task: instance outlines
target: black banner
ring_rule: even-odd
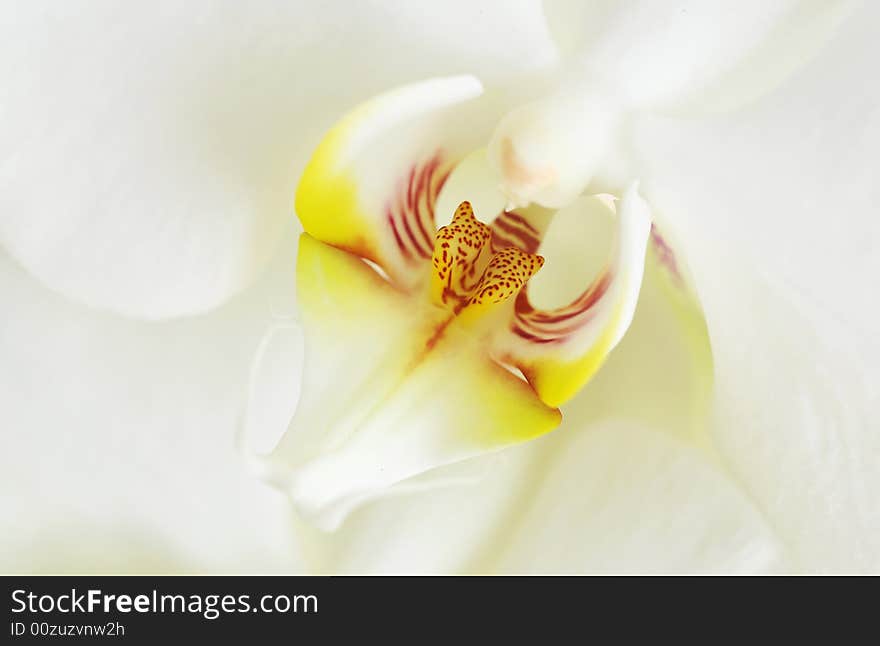
[[[66,640],[141,643],[195,639],[247,640],[275,638],[294,640],[303,637],[338,640],[356,635],[370,641],[394,635],[416,644],[442,637],[463,641],[475,625],[498,636],[530,631],[576,631],[584,642],[612,630],[617,637],[669,634],[683,635],[712,620],[726,632],[782,620],[794,625],[812,619],[803,579],[765,579],[757,586],[762,594],[740,590],[743,581],[710,578],[518,577],[250,577],[11,576],[5,577],[7,618],[4,644]],[[804,601],[790,618],[784,610]],[[827,602],[815,609],[828,614]],[[727,595],[714,590],[727,587]]]

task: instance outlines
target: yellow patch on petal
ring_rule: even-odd
[[[434,442],[449,443],[447,450],[462,459],[475,451],[501,447],[535,437],[554,429],[562,419],[559,411],[544,404],[527,383],[493,361],[482,339],[461,323],[453,312],[436,306],[417,295],[399,291],[357,257],[302,234],[297,265],[297,286],[307,340],[319,355],[324,344],[333,357],[348,350],[352,357],[367,358],[375,365],[359,387],[337,390],[339,397],[345,392],[359,398],[357,404],[334,400],[334,411],[366,410],[358,424],[371,426],[377,414],[393,423],[416,422],[426,428],[436,426],[435,418],[443,420]],[[351,377],[353,366],[338,365],[340,383]],[[383,348],[381,355],[375,353],[375,348]]]
[[[360,210],[355,179],[339,169],[341,153],[352,132],[356,128],[360,111],[355,111],[328,133],[317,148],[304,171],[296,192],[295,209],[305,231],[315,238],[376,262],[382,262],[376,227],[368,216]]]
[[[302,314],[305,323],[327,324],[325,317],[356,317],[373,308],[403,306],[405,298],[377,273],[358,257],[324,244],[308,234],[303,234],[300,238],[297,260],[296,276],[298,299],[304,305]]]
[[[595,374],[602,366],[612,349],[619,332],[621,317],[618,311],[611,325],[605,328],[598,339],[591,345],[583,355],[573,360],[566,360],[552,354],[540,358],[521,362],[520,368],[542,401],[549,406],[560,406],[571,399]]]
[[[403,401],[416,397],[425,412],[441,416],[453,442],[479,449],[483,451],[512,445],[538,437],[556,428],[562,420],[560,411],[543,403],[527,383],[490,359],[480,341],[461,326],[453,324],[412,375],[417,380],[403,384],[398,394]]]

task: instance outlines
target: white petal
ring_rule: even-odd
[[[325,533],[301,522],[297,533],[311,569],[318,573],[439,574],[485,571],[484,560],[507,540],[506,525],[516,516],[519,503],[527,494],[529,468],[535,468],[536,455],[530,443],[496,454],[476,458],[464,466],[447,467],[444,471],[467,469],[477,480],[382,498],[370,503],[353,512],[343,525],[333,533]]]
[[[880,503],[875,493],[880,487],[880,438],[876,431],[880,355],[873,333],[880,325],[880,312],[870,284],[879,274],[880,222],[875,216],[880,193],[876,179],[880,141],[880,88],[864,80],[872,75],[878,7],[872,3],[848,21],[816,61],[778,91],[744,113],[694,124],[659,119],[643,121],[634,140],[642,158],[643,189],[651,202],[676,227],[706,313],[717,374],[717,442],[739,478],[795,553],[795,564],[810,571],[877,570],[880,566]]]
[[[219,303],[249,283],[271,256],[281,228],[289,221],[296,178],[323,131],[341,111],[365,97],[399,83],[431,75],[468,71],[499,82],[553,61],[553,51],[536,2],[501,3],[490,10],[469,2],[437,4],[435,10],[407,4],[274,3],[225,5],[200,0],[157,8],[112,2],[6,5],[0,23],[1,118],[0,130],[0,242],[27,269],[57,291],[79,301],[132,316],[156,318],[199,312]]]
[[[731,481],[706,466],[701,452],[674,442],[666,436],[633,427],[611,424],[569,434],[555,434],[539,440],[546,452],[543,471],[535,473],[527,512],[510,529],[510,545],[499,553],[495,567],[502,572],[535,573],[645,573],[766,572],[787,568],[782,547],[751,505]]]
[[[500,187],[513,206],[526,206],[533,202],[549,208],[562,208],[582,193],[587,183],[607,154],[607,147],[614,142],[621,115],[621,108],[618,102],[588,88],[581,88],[576,84],[563,84],[562,89],[511,111],[497,125],[489,146],[489,158],[501,180]]]
[[[731,2],[727,0],[679,0],[672,2],[637,0],[586,3],[569,0],[545,0],[545,11],[549,25],[562,50],[571,57],[577,74],[594,86],[615,95],[626,104],[641,107],[728,107],[752,98],[771,88],[820,46],[852,4],[846,1],[821,3],[799,0]]]
[[[442,573],[467,571],[484,550],[492,548],[491,529],[509,517],[518,496],[524,494],[526,468],[531,467],[533,453],[516,448],[499,454],[492,454],[435,470],[394,488],[396,493],[366,504],[352,512],[343,525],[329,534],[304,521],[296,522],[297,542],[310,571],[320,573]],[[302,368],[294,360],[297,352],[284,352],[284,347],[300,343],[302,333],[288,321],[282,321],[255,365],[254,395],[245,432],[248,452],[253,456],[267,452],[278,440],[297,404],[291,393],[299,391],[298,378]]]
[[[596,547],[599,536],[616,536],[633,531],[634,539],[613,555],[605,570],[709,570],[754,569],[771,565],[774,541],[732,485],[706,466],[707,455],[693,452],[681,443],[706,447],[705,424],[712,379],[707,335],[693,303],[657,260],[653,247],[649,252],[638,307],[630,329],[599,372],[576,398],[564,407],[563,422],[549,444],[541,439],[472,461],[469,466],[481,477],[477,482],[394,497],[364,505],[331,535],[302,525],[298,527],[311,567],[320,572],[352,573],[375,572],[491,572],[500,567],[517,572],[532,567],[512,554],[499,564],[498,554],[513,542],[520,551],[528,541],[585,541],[585,546]],[[599,269],[606,258],[614,227],[611,218],[589,218],[591,226],[576,229],[570,234],[583,244],[566,244],[552,235],[544,239],[563,263],[574,269],[586,254],[585,276]],[[598,559],[610,554],[607,544],[595,555],[576,549],[554,565],[564,572],[601,569]],[[611,420],[635,428],[652,428],[672,439],[641,431],[624,431],[629,439],[618,444],[612,429],[599,440],[577,439]],[[718,492],[730,504],[704,519],[682,514],[705,503],[699,492],[708,482],[707,500]],[[651,502],[663,509],[640,508],[639,496],[655,487],[653,478],[674,478],[679,488],[656,495]],[[656,535],[638,531],[641,514],[657,511],[656,523],[665,523],[661,512],[669,518]],[[591,475],[590,468],[601,459],[600,472],[620,474],[612,483]],[[549,515],[555,526],[554,536],[540,535]],[[562,465],[566,451],[575,451],[576,465]],[[535,506],[535,489],[546,492],[541,509]],[[717,527],[732,528],[737,538],[726,537]],[[559,483],[559,490],[546,489],[545,478]],[[589,510],[582,507],[587,497],[595,504]],[[735,554],[725,553],[731,548],[743,549]],[[647,464],[652,473],[640,471]]]
[[[299,515],[323,529],[336,529],[353,509],[370,499],[387,494],[393,486],[427,471],[528,440],[558,426],[560,412],[543,404],[527,384],[490,359],[484,338],[455,323],[452,313],[430,305],[427,294],[407,295],[395,289],[357,257],[302,234],[297,263],[297,285],[305,336],[303,387],[294,418],[275,450],[262,461],[266,477],[289,493]]]
[[[212,315],[165,323],[134,322],[80,308],[50,293],[7,258],[0,255],[0,293],[7,311],[0,332],[0,399],[4,404],[0,438],[0,570],[23,572],[290,572],[300,567],[291,531],[288,501],[246,472],[232,442],[249,359],[271,305],[290,289],[290,253],[265,280],[244,296]]]

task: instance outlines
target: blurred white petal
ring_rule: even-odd
[[[808,60],[834,32],[853,6],[849,1],[825,2],[794,0],[777,2],[712,0],[582,2],[548,0],[545,4],[546,20],[565,56],[545,91],[533,93],[528,102],[507,114],[495,128],[488,155],[501,178],[500,188],[513,205],[524,206],[533,202],[549,208],[563,207],[583,191],[592,181],[609,173],[614,159],[626,148],[625,127],[632,112],[663,110],[692,115],[739,107],[769,91]]]
[[[510,529],[509,542],[498,557],[496,567],[503,572],[547,573],[702,573],[706,572],[753,573],[786,569],[784,548],[733,482],[708,467],[701,452],[671,440],[668,436],[620,424],[607,424],[569,435],[558,433],[542,439],[546,453],[542,470],[536,473],[526,513]]]
[[[848,1],[780,0],[775,1],[685,0],[658,2],[651,0],[614,0],[585,3],[574,0],[544,0],[547,21],[562,51],[570,57],[575,68],[598,88],[603,88],[628,105],[655,108],[729,108],[755,97],[772,87],[810,56],[834,29],[853,3]]]
[[[472,72],[496,84],[553,61],[554,52],[536,1],[498,3],[493,9],[469,2],[430,5],[393,2],[333,3],[298,2],[220,3],[198,0],[186,3],[162,2],[139,6],[115,2],[6,4],[0,20],[0,115],[0,242],[24,267],[56,291],[87,304],[136,317],[159,318],[204,311],[246,286],[271,256],[283,225],[292,220],[291,205],[296,179],[310,151],[335,114],[367,96],[398,83],[441,73]]]
[[[303,524],[299,528],[310,567],[322,572],[437,572],[612,571],[757,571],[788,568],[777,539],[735,484],[694,447],[704,445],[711,364],[704,328],[685,293],[669,294],[675,287],[650,252],[639,302],[631,328],[584,391],[563,408],[563,425],[546,437],[471,462],[471,468],[482,477],[475,483],[382,500],[358,509],[335,534],[322,533]],[[572,235],[581,245],[545,238],[562,260],[585,271],[597,270],[605,259],[614,224],[610,218],[591,218]]]
[[[673,224],[689,262],[705,312],[716,366],[717,444],[737,475],[794,553],[794,564],[805,569],[876,571],[880,566],[880,468],[880,438],[876,425],[880,356],[874,333],[880,326],[880,312],[873,283],[880,274],[880,220],[875,216],[880,193],[877,179],[880,138],[880,87],[872,82],[878,6],[868,2],[814,60],[784,86],[743,113],[697,122],[644,118],[638,125],[632,142],[642,159],[643,188],[654,206]]]
[[[519,502],[527,493],[527,476],[536,465],[533,442],[496,454],[476,458],[464,467],[472,471],[476,481],[383,498],[358,509],[334,533],[325,533],[303,523],[297,527],[306,561],[312,571],[322,573],[413,573],[438,574],[486,571],[485,557],[492,554],[507,541],[506,525],[517,515]],[[462,464],[444,468],[447,473],[453,469],[460,473]]]
[[[0,256],[0,287],[5,315],[0,329],[0,399],[3,403],[3,422],[0,437],[0,570],[31,572],[284,572],[298,569],[300,561],[291,533],[289,506],[285,498],[248,474],[234,448],[234,430],[250,356],[270,310],[291,287],[289,255],[249,292],[211,315],[166,323],[134,322],[73,305],[46,290],[5,255]]]
[[[613,143],[621,114],[619,105],[600,93],[578,90],[572,84],[564,84],[562,89],[513,110],[500,121],[490,141],[488,156],[500,179],[500,187],[514,206],[526,206],[533,202],[548,208],[563,208],[582,193],[586,184],[607,155],[607,147]]]

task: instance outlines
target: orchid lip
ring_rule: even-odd
[[[305,231],[300,241],[296,278],[305,348],[301,394],[293,419],[272,453],[259,458],[262,475],[287,492],[299,513],[321,529],[333,530],[358,505],[396,490],[414,476],[535,438],[556,429],[562,417],[559,407],[576,394],[596,372],[628,328],[638,296],[651,217],[635,186],[626,191],[617,214],[618,233],[607,268],[573,301],[548,310],[533,306],[528,295],[529,281],[546,263],[539,250],[556,211],[536,205],[487,213],[488,223],[478,220],[470,199],[458,200],[450,221],[438,222],[437,205],[446,200],[461,159],[475,159],[472,143],[464,144],[459,124],[478,99],[478,88],[469,76],[428,81],[389,92],[354,111],[327,135],[304,172],[296,195],[296,210]]]

